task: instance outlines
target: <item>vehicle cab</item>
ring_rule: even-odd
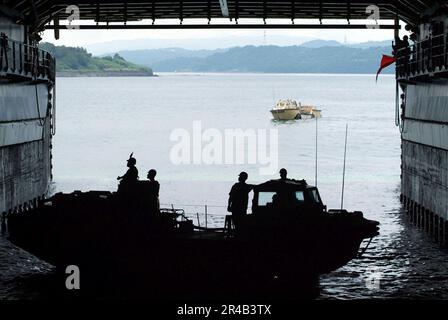
[[[301,214],[322,213],[326,210],[323,204],[317,188],[313,186],[308,185],[305,180],[280,179],[278,180],[271,180],[262,184],[258,185],[254,188],[254,194],[252,206],[252,213],[255,215],[264,215],[277,214],[282,215]]]

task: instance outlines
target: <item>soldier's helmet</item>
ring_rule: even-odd
[[[247,173],[243,171],[243,172],[240,173],[239,176],[240,177],[247,180],[248,178],[248,174]]]
[[[131,153],[131,154],[128,160],[127,159],[128,164],[132,165],[136,165],[136,160],[133,156],[133,153]]]

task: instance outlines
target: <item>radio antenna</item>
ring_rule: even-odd
[[[318,117],[316,117],[316,126],[315,143],[315,185],[317,188],[318,180]]]
[[[348,128],[348,124],[346,124],[345,142],[344,156],[343,169],[343,174],[342,187],[341,204],[341,210],[343,210],[344,195],[345,181],[346,162],[346,160],[347,144]]]

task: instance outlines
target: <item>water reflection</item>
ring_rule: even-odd
[[[330,274],[321,277],[320,286],[321,292],[320,299],[355,299],[378,298],[382,299],[395,298],[426,299],[448,299],[448,252],[435,243],[411,224],[402,208],[398,206],[393,210],[388,210],[384,212],[385,219],[381,226],[383,231],[380,236],[375,239],[364,258],[354,260],[344,267]],[[378,271],[379,279],[379,289],[368,288],[366,272],[373,267]]]

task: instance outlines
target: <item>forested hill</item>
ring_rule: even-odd
[[[370,42],[353,45],[347,45],[332,41],[315,40],[301,45],[293,46],[249,46],[210,50],[190,50],[179,48],[170,48],[135,50],[121,51],[100,57],[93,56],[83,48],[56,46],[44,42],[41,47],[55,54],[57,61],[57,70],[59,74],[72,76],[81,75],[105,76],[112,75],[153,75],[152,69],[158,72],[235,72],[274,73],[337,73],[374,74],[378,69],[383,54],[391,54],[392,49],[388,41],[382,42]],[[386,69],[383,73],[393,73],[395,68],[391,67]]]
[[[79,76],[85,75],[88,76],[128,75],[149,76],[153,75],[152,69],[148,67],[138,65],[128,61],[118,54],[102,57],[94,57],[83,48],[75,47],[58,46],[48,43],[42,43],[39,47],[50,52],[56,56],[56,68],[58,75]]]
[[[273,46],[249,46],[232,48],[222,52],[216,52],[206,56],[196,57],[192,56],[184,57],[179,57],[153,62],[152,67],[155,71],[174,72],[248,72],[271,73],[351,73],[372,74],[377,71],[383,54],[391,54],[391,47],[353,48],[355,47],[341,46],[321,47],[291,46],[287,47]],[[388,68],[383,72],[388,73],[394,72],[394,68]],[[140,57],[140,61],[144,60]]]

